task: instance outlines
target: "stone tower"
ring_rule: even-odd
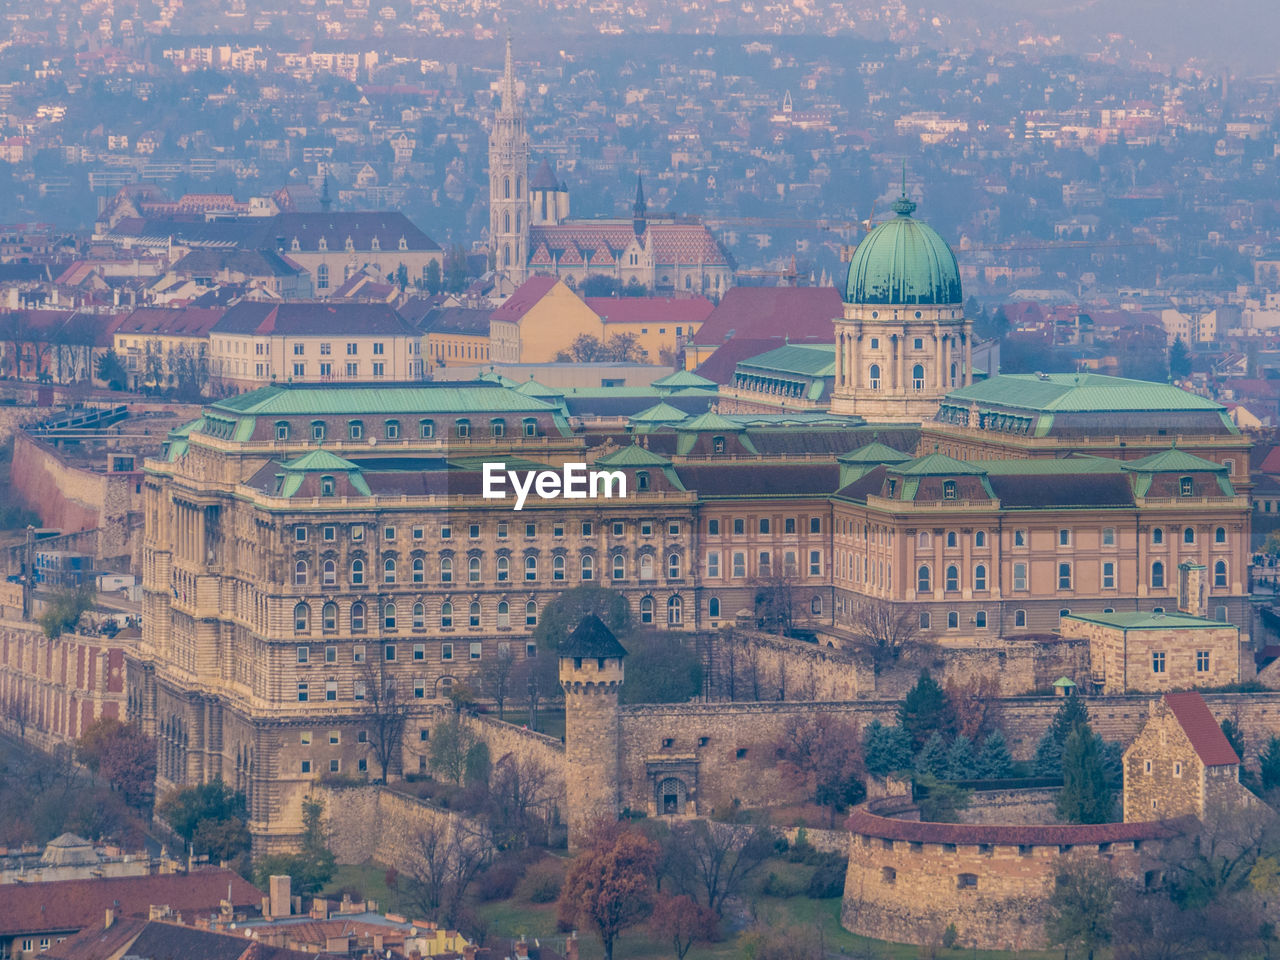
[[[951,389],[971,383],[972,322],[964,317],[959,268],[950,247],[931,227],[912,217],[917,205],[904,193],[893,205],[896,216],[873,229],[858,246],[849,265],[842,317],[835,319],[836,377],[831,406],[832,413],[860,415],[878,422],[920,422],[933,416],[942,397]]]
[[[513,66],[511,42],[508,37],[506,46],[505,67],[500,90],[500,101],[489,139],[490,239],[494,253],[496,268],[518,284],[526,278],[529,255],[530,210],[528,184],[530,145],[523,108],[519,101]]]
[[[588,615],[561,644],[559,650],[559,678],[565,694],[566,724],[565,744],[566,764],[565,772],[568,816],[568,840],[571,848],[578,848],[589,838],[593,825],[600,820],[616,820],[619,808],[619,696],[624,677],[623,661],[627,652],[606,625],[596,615]]]

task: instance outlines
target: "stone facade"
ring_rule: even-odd
[[[1119,616],[1070,615],[1062,618],[1061,632],[1064,637],[1086,640],[1089,644],[1092,682],[1095,690],[1105,695],[1126,693],[1220,687],[1241,682],[1241,665],[1250,654],[1249,649],[1241,644],[1239,628],[1231,624],[1178,614],[1131,614]]]
[[[578,657],[560,659],[560,680],[565,696],[566,729],[564,766],[570,846],[574,848],[589,839],[596,822],[616,820],[619,810],[619,695],[624,676],[623,660],[610,658],[592,659]]]

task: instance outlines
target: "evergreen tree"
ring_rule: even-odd
[[[931,733],[940,734],[944,740],[949,740],[956,733],[957,723],[953,705],[945,690],[932,678],[928,670],[924,670],[920,675],[918,682],[907,694],[899,709],[899,724],[910,736],[914,749],[920,749],[930,737]]]
[[[1168,353],[1169,372],[1171,379],[1181,379],[1191,375],[1192,363],[1190,352],[1179,334],[1170,347]]]
[[[976,763],[977,775],[984,779],[1001,779],[1009,777],[1013,770],[1013,760],[1002,732],[995,729],[983,742]]]
[[[1221,728],[1224,735],[1238,756],[1243,760],[1245,754],[1243,733],[1237,725],[1229,718],[1222,720]]]
[[[1037,748],[1034,762],[1036,774],[1040,776],[1056,776],[1061,772],[1063,753],[1067,738],[1076,727],[1088,725],[1088,713],[1082,699],[1075,695],[1067,695]]]
[[[941,779],[946,775],[948,752],[945,742],[940,734],[935,731],[929,738],[918,753],[915,760],[915,769],[919,772]]]
[[[945,779],[950,780],[965,780],[972,779],[976,776],[973,744],[965,734],[958,734],[948,750],[947,754]]]
[[[886,726],[878,720],[874,720],[864,729],[863,740],[864,763],[868,772],[881,776],[885,776],[895,771],[909,769],[912,765],[912,746],[910,738],[900,726]]]
[[[1107,785],[1103,767],[1101,739],[1085,724],[1074,729],[1065,742],[1062,763],[1064,786],[1058,798],[1057,810],[1061,818],[1072,823],[1103,823],[1109,821],[1112,807],[1111,793]]]
[[[1280,737],[1272,736],[1260,756],[1260,776],[1262,785],[1265,790],[1270,790],[1280,786]]]

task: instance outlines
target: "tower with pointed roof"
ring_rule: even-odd
[[[932,418],[942,398],[952,389],[971,383],[972,322],[964,317],[959,269],[953,252],[937,232],[912,216],[918,206],[907,196],[904,177],[903,193],[892,206],[896,216],[871,230],[854,252],[847,275],[842,316],[835,321],[836,367],[831,412],[862,416],[880,422],[919,422]]]
[[[637,238],[642,238],[646,230],[647,212],[647,205],[644,194],[642,176],[637,173],[636,192],[633,207],[633,227]]]
[[[500,97],[489,140],[490,240],[497,269],[519,284],[526,278],[529,255],[530,208],[528,182],[530,159],[530,141],[514,73],[511,40],[507,38],[504,71],[500,87]]]

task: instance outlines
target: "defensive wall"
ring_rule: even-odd
[[[37,624],[15,620],[0,620],[0,726],[14,735],[21,736],[46,749],[78,739],[89,724],[103,716],[125,720],[127,708],[124,659],[126,648],[135,641],[119,636],[115,638],[69,634],[50,639]]]
[[[1040,948],[1045,945],[1044,920],[1050,894],[1065,860],[1099,859],[1111,864],[1119,876],[1141,881],[1148,870],[1155,869],[1164,843],[1179,833],[1183,825],[1176,821],[1082,825],[989,825],[919,822],[919,812],[907,798],[889,798],[869,802],[855,809],[847,820],[849,861],[841,920],[846,929],[873,938],[938,945],[948,926],[955,925],[957,946],[1009,950]]]

